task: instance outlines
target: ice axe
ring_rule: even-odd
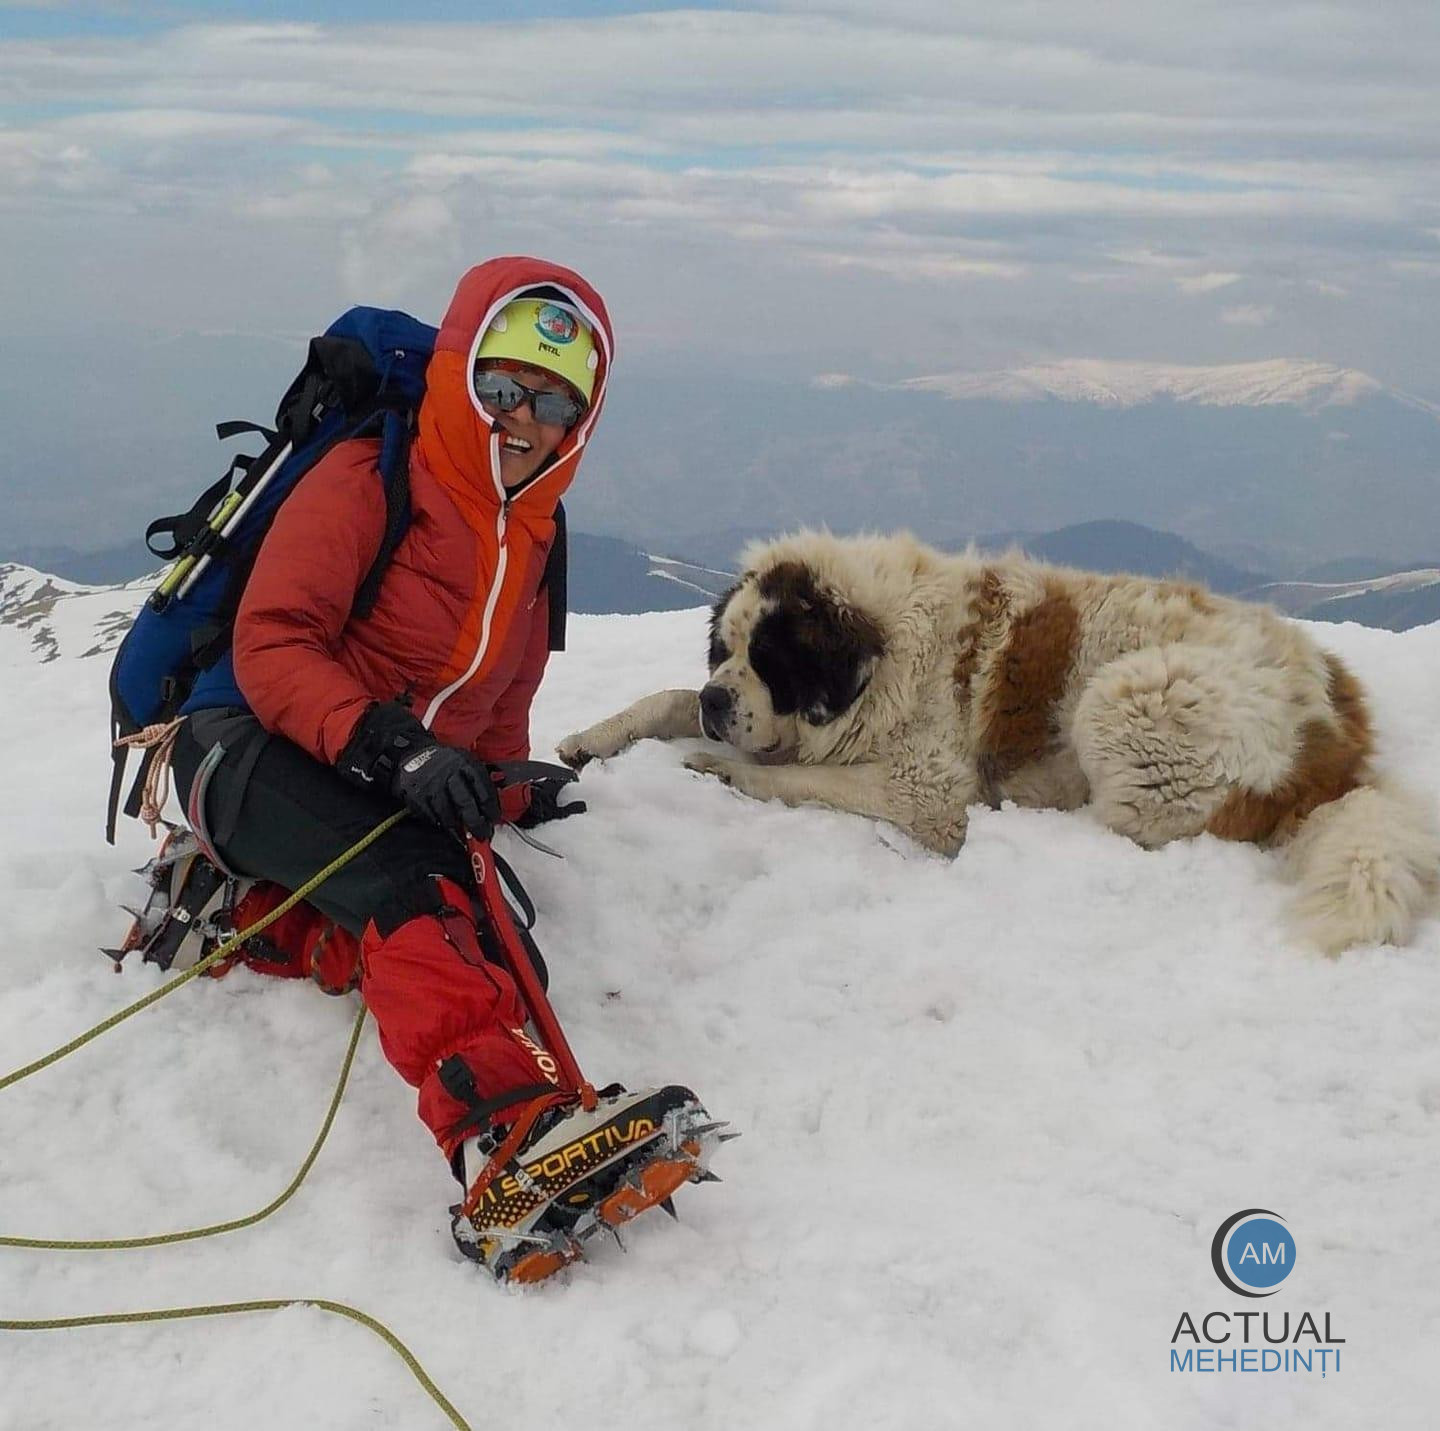
[[[597,1095],[592,1085],[585,1079],[518,931],[502,886],[502,876],[489,840],[469,836],[467,843],[472,873],[481,904],[498,941],[502,959],[518,989],[548,1059],[554,1062],[559,1087],[577,1096],[586,1110],[596,1107]],[[567,782],[576,778],[573,771],[541,762],[523,761],[492,764],[491,769],[505,787],[543,778],[555,778]]]

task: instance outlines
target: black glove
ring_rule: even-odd
[[[586,812],[588,806],[584,800],[575,800],[562,805],[559,799],[560,793],[571,781],[555,777],[545,777],[531,782],[529,804],[523,815],[515,822],[519,827],[528,829],[549,821],[566,818]]]
[[[396,701],[373,705],[360,721],[336,764],[337,771],[354,784],[388,791],[411,810],[463,840],[467,834],[488,840],[501,813],[498,797],[485,763],[470,753],[439,742],[405,706]]]

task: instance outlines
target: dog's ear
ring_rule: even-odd
[[[867,685],[883,651],[881,632],[867,616],[822,597],[802,627],[802,637],[818,658],[820,681],[806,694],[810,697],[800,714],[811,725],[821,725],[836,719],[852,706]]]
[[[760,575],[760,592],[775,603],[765,623],[771,627],[764,645],[775,648],[776,665],[784,668],[782,678],[766,683],[785,690],[787,707],[813,726],[832,722],[851,707],[864,689],[884,649],[883,633],[871,618],[820,586],[809,569],[800,562],[785,562]],[[757,644],[752,640],[752,659]]]
[[[720,626],[725,610],[740,588],[740,583],[736,583],[720,596],[712,608],[709,625],[708,666],[712,675],[732,654],[720,635]]]

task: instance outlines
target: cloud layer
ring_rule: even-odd
[[[1366,368],[1412,389],[1440,385],[1433,310],[1440,287],[1440,205],[1432,178],[1440,155],[1440,28],[1433,5],[1140,0],[1101,9],[1040,1],[1001,7],[916,0],[876,8],[856,0],[797,0],[760,7],[462,24],[136,24],[12,42],[0,49],[0,215],[10,236],[0,300],[12,326],[136,325],[303,332],[347,300],[402,303],[433,315],[461,266],[497,250],[544,251],[587,270],[615,301],[623,352],[681,350],[823,370],[871,363],[910,373],[1087,354],[1200,362],[1299,354]]]

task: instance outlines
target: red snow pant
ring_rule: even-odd
[[[418,1113],[449,1158],[478,1123],[509,1121],[540,1085],[555,1086],[538,1059],[552,1062],[525,1031],[527,1013],[509,972],[484,957],[475,919],[483,916],[468,895],[469,857],[454,839],[419,819],[408,819],[395,827],[259,937],[269,940],[274,957],[246,959],[251,968],[288,977],[310,976],[329,990],[353,988],[357,972],[361,994],[375,1018],[384,1056],[418,1092]],[[206,787],[204,821],[211,841],[230,869],[262,880],[236,910],[240,929],[261,916],[395,811],[393,801],[353,787],[284,738],[267,736],[248,712],[216,711],[193,715],[182,728],[173,754],[176,781],[187,808],[196,769],[214,741],[226,748]],[[514,1091],[514,1102],[496,1104]]]

